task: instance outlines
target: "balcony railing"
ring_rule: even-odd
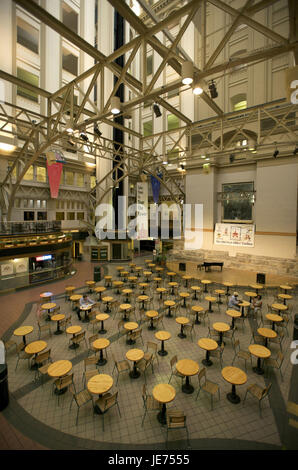
[[[36,222],[30,221],[24,222],[0,222],[0,236],[10,235],[33,234],[40,234],[61,232],[61,221],[40,221]]]

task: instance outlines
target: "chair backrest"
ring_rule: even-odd
[[[86,331],[84,331],[82,332],[77,334],[74,339],[76,340],[74,341],[82,341],[85,337]]]
[[[50,349],[46,351],[38,354],[35,359],[35,362],[40,363],[41,363],[49,359],[50,358],[51,350],[52,349]]]
[[[206,381],[206,369],[205,367],[203,368],[199,371],[198,376],[199,384],[204,376]]]
[[[24,347],[24,343],[22,342],[18,344],[16,348],[16,353],[18,354],[22,351]]]
[[[85,370],[88,365],[92,365],[96,364],[98,360],[96,356],[89,356],[91,357],[84,358],[84,366]]]
[[[235,351],[239,346],[240,349],[240,342],[238,339],[234,341],[234,347]]]
[[[271,388],[272,384],[273,383],[269,383],[269,385],[265,388],[264,388],[262,392],[262,397],[260,398],[263,398],[267,396]]]
[[[278,351],[277,354],[278,359],[280,363],[279,365],[280,367],[283,361],[284,357],[284,356],[282,352],[280,351]]]
[[[99,338],[99,335],[97,334],[95,334],[93,335],[88,338],[89,346],[92,346],[92,344],[95,340]]]
[[[186,423],[186,415],[181,411],[168,411],[167,416],[167,427],[170,428],[174,428],[185,427]]]
[[[154,351],[156,353],[158,346],[156,343],[149,341],[147,343],[147,351],[150,350]]]
[[[177,360],[177,355],[175,355],[175,357],[174,355],[170,361],[171,368],[176,364]]]
[[[61,386],[65,387],[73,383],[73,375],[75,374],[71,373],[73,374],[67,375],[65,376],[60,378],[60,382],[59,380],[60,386]]]
[[[117,391],[111,396],[106,398],[105,400],[104,409],[106,410],[110,408],[117,403],[118,393],[118,391]]]

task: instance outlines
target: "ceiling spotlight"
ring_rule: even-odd
[[[197,83],[193,86],[193,94],[197,95],[201,95],[203,92],[204,91],[203,88],[202,84],[199,82]]]
[[[232,153],[229,157],[230,164],[231,163],[233,163],[235,159],[235,157]]]
[[[153,110],[155,114],[156,117],[160,117],[162,114],[159,107],[155,102],[153,105]]]
[[[211,80],[211,82],[209,86],[209,89],[210,93],[212,99],[213,97],[213,99],[218,97],[218,93],[216,87],[216,86],[213,80]]]
[[[68,139],[67,142],[69,144],[72,146],[75,146],[75,143],[70,139]]]
[[[80,134],[81,139],[85,141],[86,142],[89,140],[88,137],[84,131],[83,130]]]
[[[112,114],[119,114],[120,112],[121,103],[120,102],[120,98],[117,96],[113,96],[111,99],[111,110]]]
[[[68,120],[67,122],[66,120],[66,130],[68,133],[72,133],[74,132],[72,120]]]
[[[95,125],[94,128],[94,132],[99,138],[102,134],[102,133],[99,129],[97,125]]]
[[[167,156],[164,156],[163,159],[163,163],[162,161],[163,165],[167,165],[168,163]]]
[[[185,61],[182,65],[182,83],[188,85],[192,83],[193,81],[193,63],[190,61]]]
[[[273,157],[276,158],[277,158],[277,157],[279,154],[279,150],[276,149],[274,153],[273,152]]]

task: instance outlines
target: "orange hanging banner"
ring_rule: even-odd
[[[59,189],[62,171],[63,165],[61,162],[56,162],[49,164],[48,160],[47,162],[47,169],[49,181],[50,188],[51,198],[57,198],[58,196]]]

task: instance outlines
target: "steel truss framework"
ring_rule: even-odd
[[[252,123],[258,146],[265,145],[281,128],[292,143],[297,141],[297,125],[289,126],[286,120],[289,113],[297,112],[295,106],[275,104],[264,105],[236,113],[225,114],[205,90],[200,97],[211,108],[214,118],[194,123],[178,109],[170,105],[164,97],[170,91],[183,91],[187,86],[183,85],[180,79],[158,88],[155,84],[168,64],[181,76],[183,61],[190,58],[180,45],[181,39],[190,24],[200,14],[201,19],[203,50],[200,67],[194,65],[194,81],[205,81],[217,75],[227,73],[236,66],[254,64],[292,51],[298,61],[297,28],[293,18],[297,17],[297,2],[289,0],[289,9],[291,14],[289,39],[284,37],[253,19],[256,13],[273,4],[276,0],[247,1],[242,9],[237,10],[220,0],[192,0],[187,3],[174,0],[175,10],[169,14],[167,9],[163,17],[158,12],[166,2],[159,2],[155,10],[143,0],[138,0],[145,13],[139,18],[123,0],[107,0],[135,30],[137,36],[107,57],[31,0],[13,0],[19,5],[96,60],[94,66],[54,93],[38,88],[2,71],[0,77],[14,85],[26,88],[36,93],[46,101],[47,112],[44,116],[8,103],[0,104],[0,131],[14,134],[24,144],[16,151],[14,162],[1,185],[1,205],[4,218],[10,220],[15,194],[28,168],[51,148],[66,148],[69,143],[68,124],[71,123],[76,132],[71,138],[77,150],[101,159],[115,160],[115,165],[96,185],[89,193],[90,211],[89,223],[96,206],[126,177],[137,178],[143,174],[155,176],[165,188],[165,197],[180,203],[184,198],[183,188],[177,182],[177,174],[171,174],[166,168],[162,168],[163,177],[159,177],[162,160],[155,150],[161,140],[167,138],[170,142],[169,151],[179,148],[180,157],[192,159],[196,152],[209,146],[215,155],[226,152],[240,136],[250,137],[247,131]],[[122,104],[121,114],[125,117],[145,102],[155,102],[178,117],[185,124],[181,128],[151,136],[146,138],[134,130],[115,122],[110,110],[110,102],[122,83],[132,92],[131,99]],[[222,63],[215,62],[241,22],[270,39],[271,45],[261,50],[248,52],[237,59]],[[208,3],[229,14],[231,19],[229,29],[208,58],[206,52],[206,7]],[[94,134],[93,125],[101,122],[110,125],[134,136],[138,141],[137,149]],[[146,72],[147,45],[160,55],[161,62],[148,84]],[[129,73],[129,68],[138,52],[141,56],[142,70],[140,81]],[[105,70],[112,72],[117,80],[108,98],[104,97]],[[262,133],[260,123],[264,113],[276,123],[267,134]],[[182,22],[176,38],[169,33],[168,26],[178,20]],[[166,47],[156,36],[162,31],[170,41],[170,46]],[[199,135],[201,140],[197,149],[192,146],[192,135]],[[115,59],[123,55],[127,58],[123,68],[115,63]],[[83,130],[88,134],[88,142],[82,142],[79,136]],[[96,84],[100,92],[96,103],[92,98]],[[225,132],[231,129],[235,131],[229,140],[225,140]],[[16,164],[20,167],[15,182],[12,177]],[[79,94],[79,104],[75,104],[74,95]],[[118,178],[118,168],[122,170]]]

